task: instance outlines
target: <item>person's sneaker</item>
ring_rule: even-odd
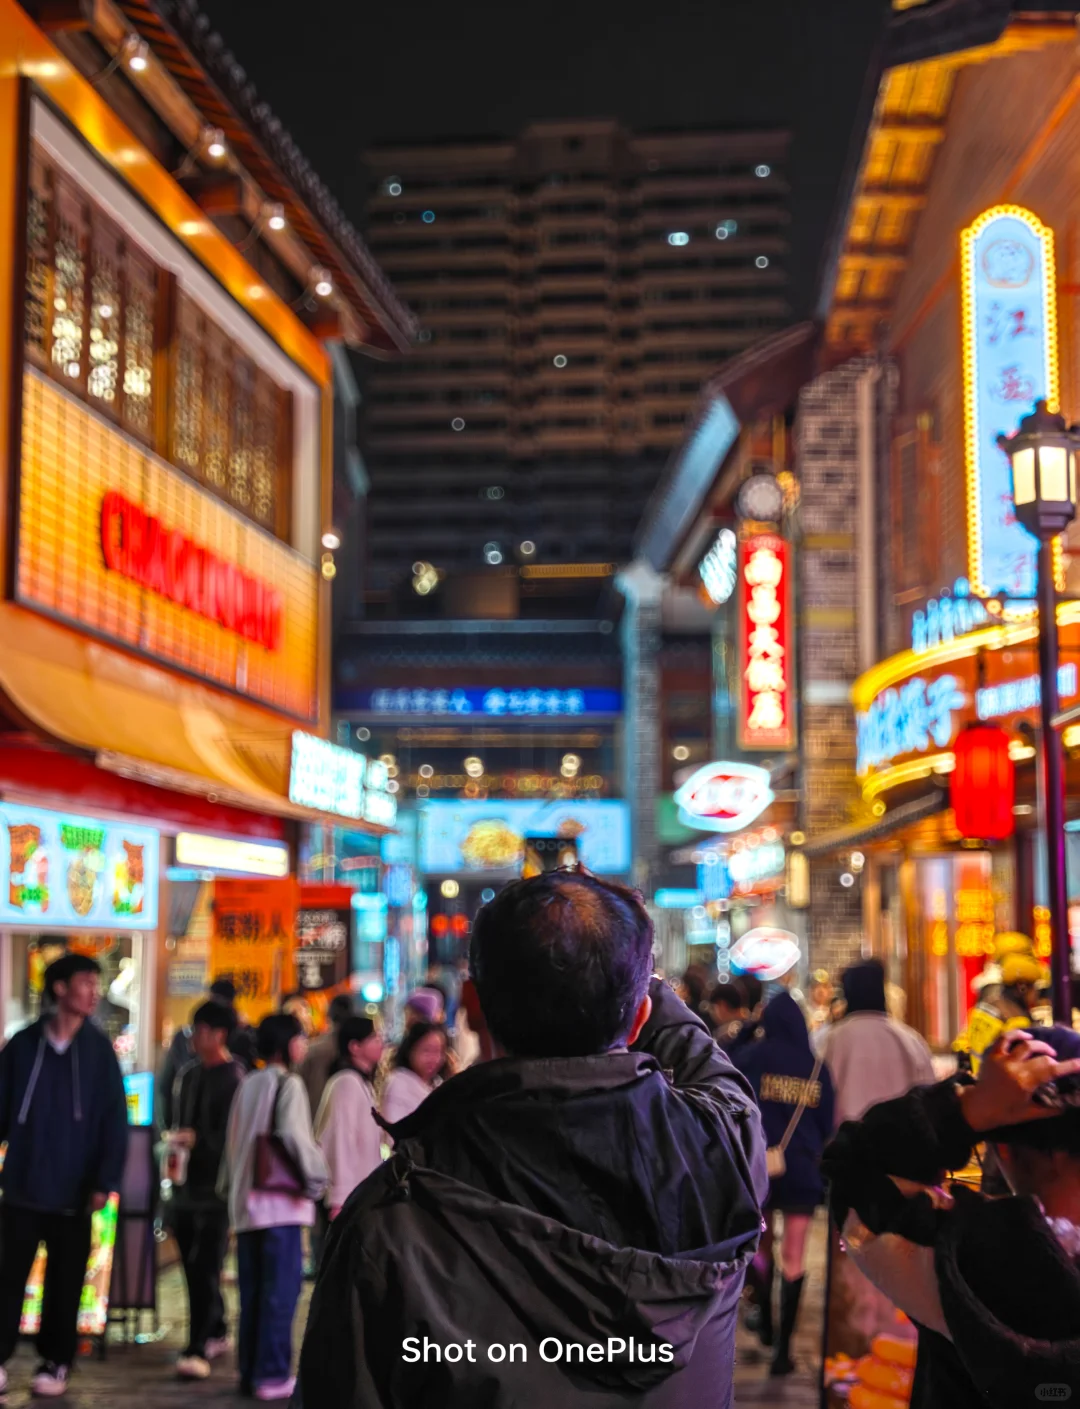
[[[53,1362],[42,1362],[36,1371],[31,1381],[31,1391],[34,1396],[43,1397],[62,1397],[67,1391],[69,1382],[70,1368],[65,1365],[58,1365]]]
[[[256,1386],[254,1392],[256,1400],[271,1402],[290,1400],[297,1384],[294,1376],[281,1381],[265,1382]]]
[[[206,1361],[212,1361],[228,1353],[232,1348],[232,1343],[228,1335],[220,1337],[207,1339],[204,1353]]]
[[[180,1356],[176,1363],[176,1373],[179,1378],[189,1380],[205,1380],[211,1375],[211,1367],[208,1359],[201,1356],[185,1354]]]

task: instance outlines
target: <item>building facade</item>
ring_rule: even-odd
[[[787,135],[779,132],[631,134],[611,121],[535,124],[514,141],[378,149],[369,153],[368,240],[422,323],[419,346],[409,362],[378,367],[366,381],[365,443],[373,489],[369,523],[369,581],[376,594],[390,592],[419,560],[451,574],[501,560],[558,563],[625,561],[646,500],[682,431],[702,383],[718,365],[789,320]]]

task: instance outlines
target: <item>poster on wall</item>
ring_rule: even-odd
[[[588,799],[579,801],[537,802],[488,800],[433,801],[420,810],[420,869],[429,874],[467,872],[518,873],[522,865],[527,836],[575,839],[581,863],[598,874],[622,874],[630,868],[630,831],[628,807],[624,801]]]
[[[347,981],[349,969],[353,890],[346,886],[301,885],[300,890],[300,905],[296,917],[296,945],[294,953],[297,987],[306,992],[321,991],[337,987]]]
[[[139,930],[156,928],[158,916],[159,833],[154,829],[0,802],[0,920],[8,924],[67,929]]]
[[[215,887],[209,968],[213,978],[229,977],[237,988],[236,1006],[242,1017],[253,1025],[275,1009],[282,994],[293,988],[297,885],[293,878],[270,880],[216,880]]]
[[[965,454],[968,494],[969,577],[972,591],[983,598],[1000,592],[1017,599],[1034,597],[1037,542],[1016,519],[1008,458],[996,443],[999,434],[1011,435],[1039,398],[1046,398],[1055,409],[1059,397],[1057,355],[1056,300],[1053,231],[1028,210],[1010,205],[991,207],[961,233],[962,304],[965,389]]]

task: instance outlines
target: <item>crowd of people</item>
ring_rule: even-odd
[[[1002,936],[1002,954],[962,1040],[958,1073],[938,1082],[927,1043],[893,1014],[883,966],[868,959],[843,972],[839,993],[817,972],[804,998],[793,972],[767,983],[748,973],[712,986],[693,970],[673,989],[653,972],[653,927],[637,894],[574,871],[510,883],[477,915],[461,1009],[473,1043],[467,1064],[447,1029],[448,995],[433,983],[410,994],[395,1047],[346,993],[331,1001],[328,1030],[310,1042],[296,1011],[284,1008],[247,1027],[227,979],[217,980],[165,1054],[159,1083],[164,1219],[179,1252],[188,1296],[188,1338],[175,1369],[184,1380],[205,1380],[231,1343],[221,1280],[230,1240],[235,1239],[239,1305],[236,1352],[241,1394],[299,1405],[549,1405],[667,1409],[695,1401],[730,1409],[737,1316],[770,1348],[772,1376],[790,1375],[813,1217],[827,1203],[857,1266],[919,1329],[910,1405],[1011,1409],[1046,1384],[1080,1388],[1080,1038],[1069,1029],[1037,1027],[1037,971],[1017,936]],[[0,1393],[18,1336],[24,1284],[41,1241],[48,1252],[34,1394],[59,1397],[68,1387],[92,1214],[120,1189],[127,1137],[124,1088],[112,1046],[91,1021],[100,991],[95,960],[68,953],[45,973],[45,1012],[0,1051],[0,1139],[7,1142],[0,1207]],[[318,1269],[297,1384],[291,1347],[306,1258]],[[977,1145],[991,1152],[984,1192],[942,1189],[945,1172],[963,1167]],[[1005,1247],[1017,1276],[1000,1275]]]

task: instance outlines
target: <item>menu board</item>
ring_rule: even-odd
[[[44,928],[115,930],[154,929],[158,918],[159,833],[154,829],[0,802],[0,922]]]

